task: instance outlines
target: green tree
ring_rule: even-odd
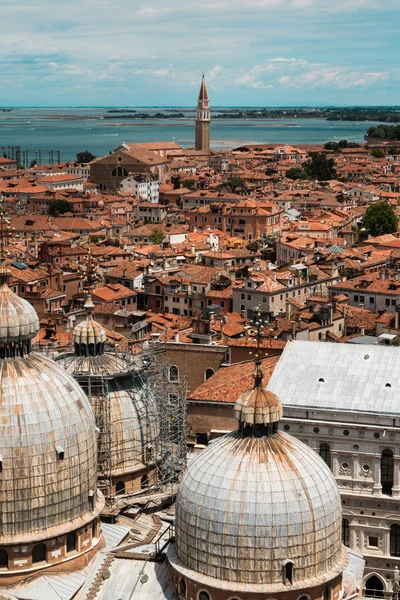
[[[398,219],[391,205],[385,202],[378,202],[368,206],[362,222],[362,226],[368,233],[374,237],[377,236],[396,232],[398,228]]]
[[[217,190],[221,191],[226,190],[230,193],[234,194],[236,193],[244,195],[248,194],[248,189],[246,184],[240,177],[232,176],[227,179],[227,181],[217,186]]]
[[[302,165],[305,172],[308,174],[310,178],[321,181],[325,181],[335,179],[337,178],[337,173],[334,167],[334,158],[327,158],[325,154],[321,152],[309,152],[309,160]]]
[[[287,170],[286,173],[286,178],[294,180],[305,180],[310,179],[310,177],[305,170],[300,167],[293,167]]]
[[[248,243],[246,246],[247,249],[252,252],[256,253],[259,249],[259,243],[255,240],[253,240],[249,242]]]
[[[77,153],[76,157],[76,161],[79,163],[86,163],[90,162],[96,158],[96,156],[86,150],[86,151],[81,152]]]
[[[183,182],[183,187],[192,190],[194,190],[196,186],[196,181],[193,179],[185,179]]]
[[[151,243],[155,245],[160,245],[165,237],[162,229],[158,227],[154,227],[151,234],[149,240],[150,238]]]
[[[60,199],[53,202],[52,202],[50,206],[48,211],[49,215],[53,216],[57,216],[64,213],[73,212],[73,205],[69,201]]]
[[[383,149],[379,148],[373,148],[371,152],[371,155],[376,158],[382,158],[385,156],[385,152]]]
[[[173,189],[180,189],[181,185],[181,178],[179,174],[176,174],[171,177],[171,182],[173,185]]]
[[[373,126],[368,129],[365,137],[381,139],[396,140],[400,140],[400,125],[394,126],[381,124],[377,126]]]

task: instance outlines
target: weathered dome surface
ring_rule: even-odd
[[[290,560],[294,565],[293,587],[315,585],[341,572],[346,564],[346,554],[341,541],[341,501],[336,483],[328,466],[312,449],[290,435],[280,432],[260,437],[247,436],[235,431],[213,442],[190,463],[179,487],[176,504],[176,555],[173,550],[169,555],[173,566],[186,575],[200,574],[217,580],[228,588],[234,582],[234,591],[248,591],[247,584],[253,584],[261,592],[266,585],[269,592],[284,590],[282,575],[285,561]]]
[[[0,545],[44,539],[67,532],[92,521],[99,514],[104,502],[102,495],[96,491],[97,457],[97,444],[94,417],[89,403],[82,389],[75,380],[58,365],[44,356],[32,353],[24,357],[0,360],[0,450],[2,465],[0,476]]]
[[[158,425],[155,399],[149,396],[144,389],[133,383],[130,377],[109,380],[108,387],[111,413],[110,417],[111,427],[111,466],[113,476],[124,473],[125,474],[139,469],[149,463],[154,455],[154,449],[157,448]],[[92,406],[98,424],[101,420],[102,416],[101,399],[97,396],[92,397]]]
[[[21,342],[25,342],[35,337],[39,330],[39,321],[38,316],[33,306],[26,300],[19,297],[11,291],[6,282],[2,277],[3,273],[0,273],[0,344],[7,344]]]

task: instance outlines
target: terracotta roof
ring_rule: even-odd
[[[248,362],[236,364],[229,367],[219,369],[215,374],[191,393],[188,399],[190,401],[234,403],[240,394],[253,387],[254,382],[253,378],[254,366],[253,360]],[[262,360],[262,368],[264,377],[263,384],[266,387],[280,357],[276,356]]]

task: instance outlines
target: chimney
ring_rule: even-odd
[[[276,281],[276,275],[274,272],[272,275],[272,280],[275,281]]]
[[[290,302],[287,299],[286,302],[286,318],[289,319],[290,319],[291,315],[291,311],[292,307]]]
[[[365,327],[361,327],[361,336],[365,336]]]
[[[180,343],[179,338],[179,332],[176,332],[174,338],[175,343]]]
[[[381,271],[379,275],[380,280],[385,280],[386,275],[385,271]]]
[[[296,340],[296,323],[294,319],[292,322],[291,320],[292,330],[292,340]]]

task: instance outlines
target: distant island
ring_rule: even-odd
[[[141,112],[139,113],[135,112],[126,114],[125,111],[107,111],[110,113],[119,113],[111,116],[109,115],[102,117],[105,119],[167,119],[184,118],[185,114],[181,112],[172,114],[158,113],[149,113]]]
[[[375,121],[383,123],[400,123],[400,107],[351,107],[339,108],[335,107],[321,108],[306,108],[221,108],[212,110],[212,117],[216,119],[226,119],[230,120],[241,119],[255,120],[260,119],[324,119],[330,121]],[[143,110],[139,112],[134,109],[110,109],[104,119],[144,119],[148,120],[157,119],[194,118],[194,112],[189,109],[185,109],[178,112],[179,109],[169,109],[164,112],[148,112]]]

